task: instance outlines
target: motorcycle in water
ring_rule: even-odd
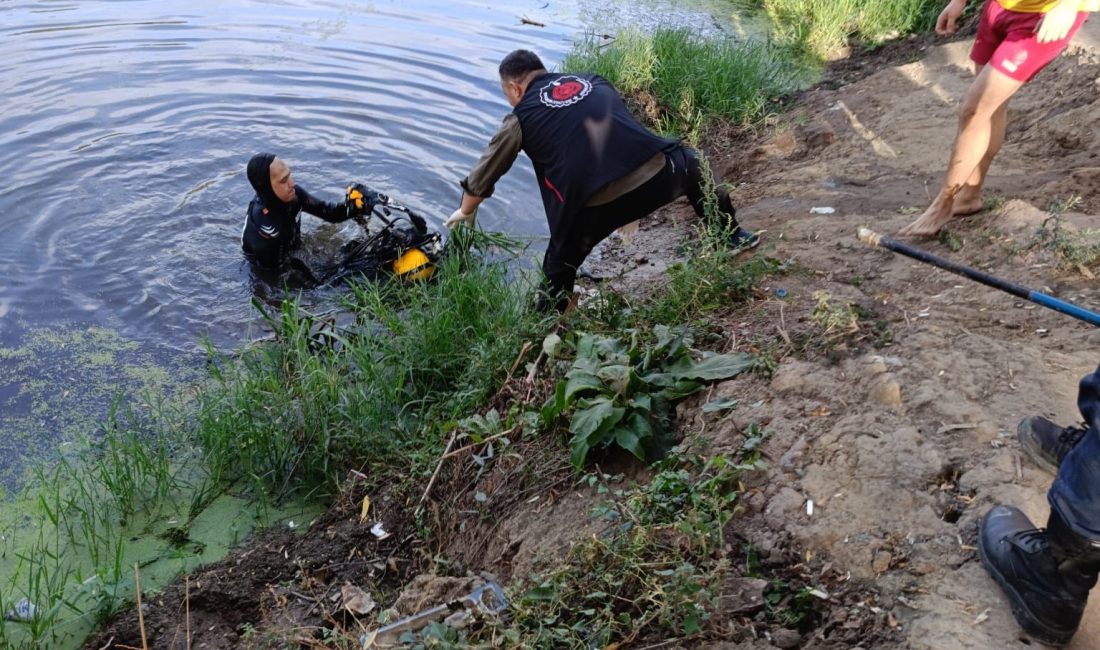
[[[313,270],[319,286],[329,286],[349,277],[362,276],[368,279],[379,279],[389,276],[408,281],[420,281],[430,279],[435,273],[436,265],[443,251],[441,234],[429,230],[425,219],[406,206],[381,193],[369,192],[361,186],[354,185],[348,188],[347,197],[361,207],[368,201],[371,206],[370,212],[355,219],[364,231],[364,238],[351,241],[341,247],[339,259],[335,264]],[[371,232],[371,219],[381,221],[381,228]]]

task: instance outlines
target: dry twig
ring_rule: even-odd
[[[139,564],[135,562],[134,568],[136,599],[140,630],[142,642],[142,650],[148,650],[147,637],[144,622],[141,595]]]
[[[191,650],[190,612],[189,605],[189,575],[185,575],[185,620],[186,642],[186,646],[187,650]]]
[[[453,451],[447,452],[440,458],[441,462],[447,458],[456,456],[492,441],[509,435],[515,431],[515,426],[502,432],[495,434],[475,443],[465,446]]]
[[[436,480],[446,458],[457,437],[458,430],[456,428],[452,433],[444,451],[443,455],[440,459],[426,487],[418,504],[418,509],[425,503]]]

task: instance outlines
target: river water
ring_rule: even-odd
[[[619,27],[687,26],[704,32],[733,31],[728,0],[382,0],[378,2],[197,0],[185,3],[144,0],[0,0],[0,438],[0,492],[57,482],[30,478],[35,459],[66,457],[97,430],[116,397],[131,405],[178,392],[203,375],[201,341],[232,351],[259,333],[261,321],[251,302],[256,291],[240,251],[240,230],[252,192],[243,173],[249,156],[262,150],[278,153],[292,166],[297,183],[324,199],[339,200],[347,183],[358,180],[415,208],[438,228],[460,199],[458,184],[509,108],[500,93],[495,68],[503,54],[520,47],[533,49],[554,67],[585,32],[614,33]],[[0,617],[21,597],[48,611],[35,586],[39,570],[52,569],[53,593],[77,598],[84,614],[66,611],[49,633],[50,647],[74,648],[93,627],[96,595],[122,583],[89,555],[100,543],[72,544],[65,568],[47,567],[48,548],[25,515],[39,506],[14,499],[0,503]],[[141,562],[142,583],[157,586],[189,568],[218,558],[254,525],[309,520],[299,503],[262,514],[242,495],[221,495],[187,521],[194,546],[182,551],[166,543],[161,533],[176,521],[130,521],[131,527],[112,531],[121,545],[114,570]],[[530,239],[537,252],[547,231],[530,164],[522,158],[479,213],[482,225]],[[309,247],[320,254],[357,234],[353,225],[336,226],[305,216],[302,222]],[[0,646],[29,637],[29,625],[0,624]],[[307,307],[332,301],[331,290],[301,296]]]
[[[150,388],[150,367],[169,368],[160,379],[178,380],[176,366],[194,366],[192,355],[205,336],[222,350],[238,346],[257,330],[252,285],[238,246],[245,208],[252,194],[243,170],[253,152],[271,150],[289,161],[298,183],[323,199],[338,200],[348,182],[357,180],[398,198],[439,224],[458,203],[458,184],[507,110],[494,75],[499,58],[516,47],[535,49],[551,67],[561,61],[578,35],[626,26],[684,25],[704,31],[731,29],[724,0],[498,0],[276,1],[0,0],[0,320],[0,452],[9,459],[30,447],[47,447],[100,416],[112,394]],[[529,164],[522,158],[479,213],[482,225],[533,239],[536,250],[547,230]],[[327,242],[353,236],[355,226],[331,226],[305,215],[305,236]],[[74,420],[64,414],[75,410],[89,417]],[[522,25],[524,17],[545,26]]]

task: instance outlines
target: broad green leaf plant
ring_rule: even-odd
[[[591,450],[603,446],[618,446],[644,461],[653,461],[667,451],[671,408],[674,402],[701,390],[708,382],[730,378],[753,367],[754,357],[745,353],[725,354],[693,353],[689,329],[659,325],[654,328],[655,342],[644,344],[639,330],[626,330],[624,338],[579,332],[570,339],[547,341],[543,349],[560,354],[571,348],[575,354],[570,367],[541,411],[543,422],[549,425],[568,414],[571,438],[571,462],[579,471]]]

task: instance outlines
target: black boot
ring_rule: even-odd
[[[981,560],[986,569],[1002,588],[1010,602],[1013,615],[1026,633],[1043,643],[1061,645],[1069,642],[1077,629],[1086,605],[1089,591],[1096,583],[1100,565],[1100,541],[1093,541],[1075,534],[1057,514],[1052,511],[1046,530],[1036,529],[1026,515],[1014,507],[998,506],[988,512],[982,520],[978,546]]]
[[[756,247],[760,242],[759,235],[740,226],[736,220],[736,211],[728,194],[724,189],[717,190],[719,213],[719,224],[727,238],[727,245],[730,249],[738,252]]]
[[[1017,431],[1021,446],[1026,455],[1038,466],[1052,473],[1056,473],[1061,462],[1069,452],[1084,436],[1086,429],[1072,426],[1063,428],[1041,416],[1031,416],[1020,422]]]

